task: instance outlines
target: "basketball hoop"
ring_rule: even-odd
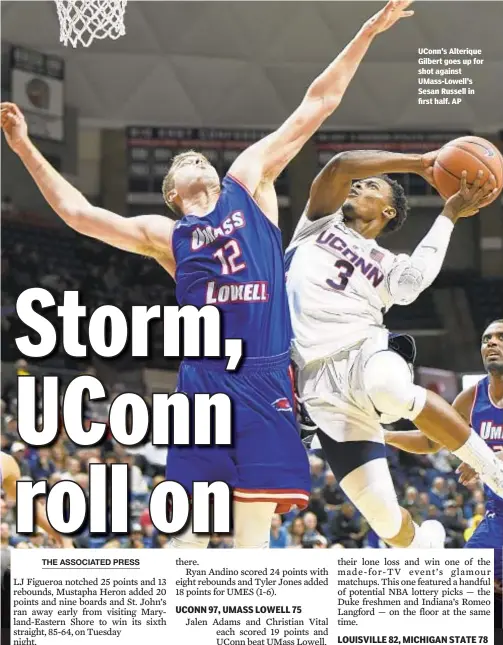
[[[55,0],[60,24],[60,40],[66,47],[69,43],[75,48],[79,43],[85,47],[89,46],[94,39],[103,39],[108,38],[117,39],[125,34],[124,17],[127,0]]]

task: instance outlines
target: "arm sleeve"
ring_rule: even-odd
[[[388,275],[388,289],[394,304],[405,305],[412,303],[437,277],[444,261],[454,225],[451,220],[441,214],[435,221],[429,232],[410,256],[402,255],[398,256],[395,264],[391,269]]]

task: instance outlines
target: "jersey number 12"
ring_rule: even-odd
[[[234,274],[246,268],[246,264],[243,262],[238,262],[242,254],[239,244],[236,240],[230,240],[223,246],[216,251],[212,256],[219,259],[222,265],[221,275],[225,275]]]

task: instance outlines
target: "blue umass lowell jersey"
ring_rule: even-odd
[[[204,217],[186,216],[175,225],[173,245],[176,262],[176,289],[179,306],[217,306],[222,314],[225,338],[243,338],[245,358],[237,372],[225,372],[226,359],[185,359],[180,367],[177,389],[191,399],[198,393],[226,393],[233,403],[233,446],[172,446],[167,453],[166,478],[178,482],[191,494],[194,481],[224,481],[232,488],[234,499],[243,502],[275,502],[277,513],[288,512],[293,505],[303,509],[309,501],[310,476],[307,456],[297,430],[292,385],[289,374],[289,351],[292,336],[280,232],[265,216],[247,190],[228,175],[223,181],[221,194],[214,210]]]
[[[486,505],[486,514],[465,546],[465,548],[494,548],[494,568],[495,578],[500,584],[503,580],[503,499],[485,485]],[[503,409],[496,406],[491,400],[489,393],[489,379],[486,377],[478,383],[471,414],[471,426],[489,446],[495,450],[503,447]]]
[[[205,305],[216,305],[223,314],[225,338],[243,338],[245,345],[244,349],[246,357],[265,357],[279,355],[289,351],[292,334],[286,291],[284,265],[280,231],[265,216],[249,193],[238,181],[227,175],[223,181],[221,194],[214,210],[204,217],[186,216],[176,224],[173,236],[173,246],[176,263],[176,295],[180,306],[193,305],[199,308]]]
[[[503,449],[503,409],[494,405],[490,398],[489,391],[489,379],[486,377],[478,383],[471,415],[471,426],[489,446],[496,450],[500,448]],[[495,494],[492,490],[485,486],[486,504],[486,508],[488,512],[495,512],[499,514],[503,517],[503,499]]]

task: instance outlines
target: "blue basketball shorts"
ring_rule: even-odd
[[[234,500],[241,502],[276,501],[276,513],[286,513],[294,506],[304,508],[308,504],[310,488],[310,473],[308,459],[297,426],[288,353],[275,357],[246,359],[237,373],[225,372],[225,360],[185,360],[180,367],[177,390],[184,393],[190,398],[199,393],[226,393],[231,400],[233,407],[233,442],[231,446],[174,446],[168,448],[166,478],[178,482],[191,494],[193,481],[225,481],[233,490]]]
[[[495,579],[501,583],[503,580],[503,575],[502,571],[503,565],[503,515],[488,511],[466,544],[464,548],[481,549],[494,549],[494,567]]]

